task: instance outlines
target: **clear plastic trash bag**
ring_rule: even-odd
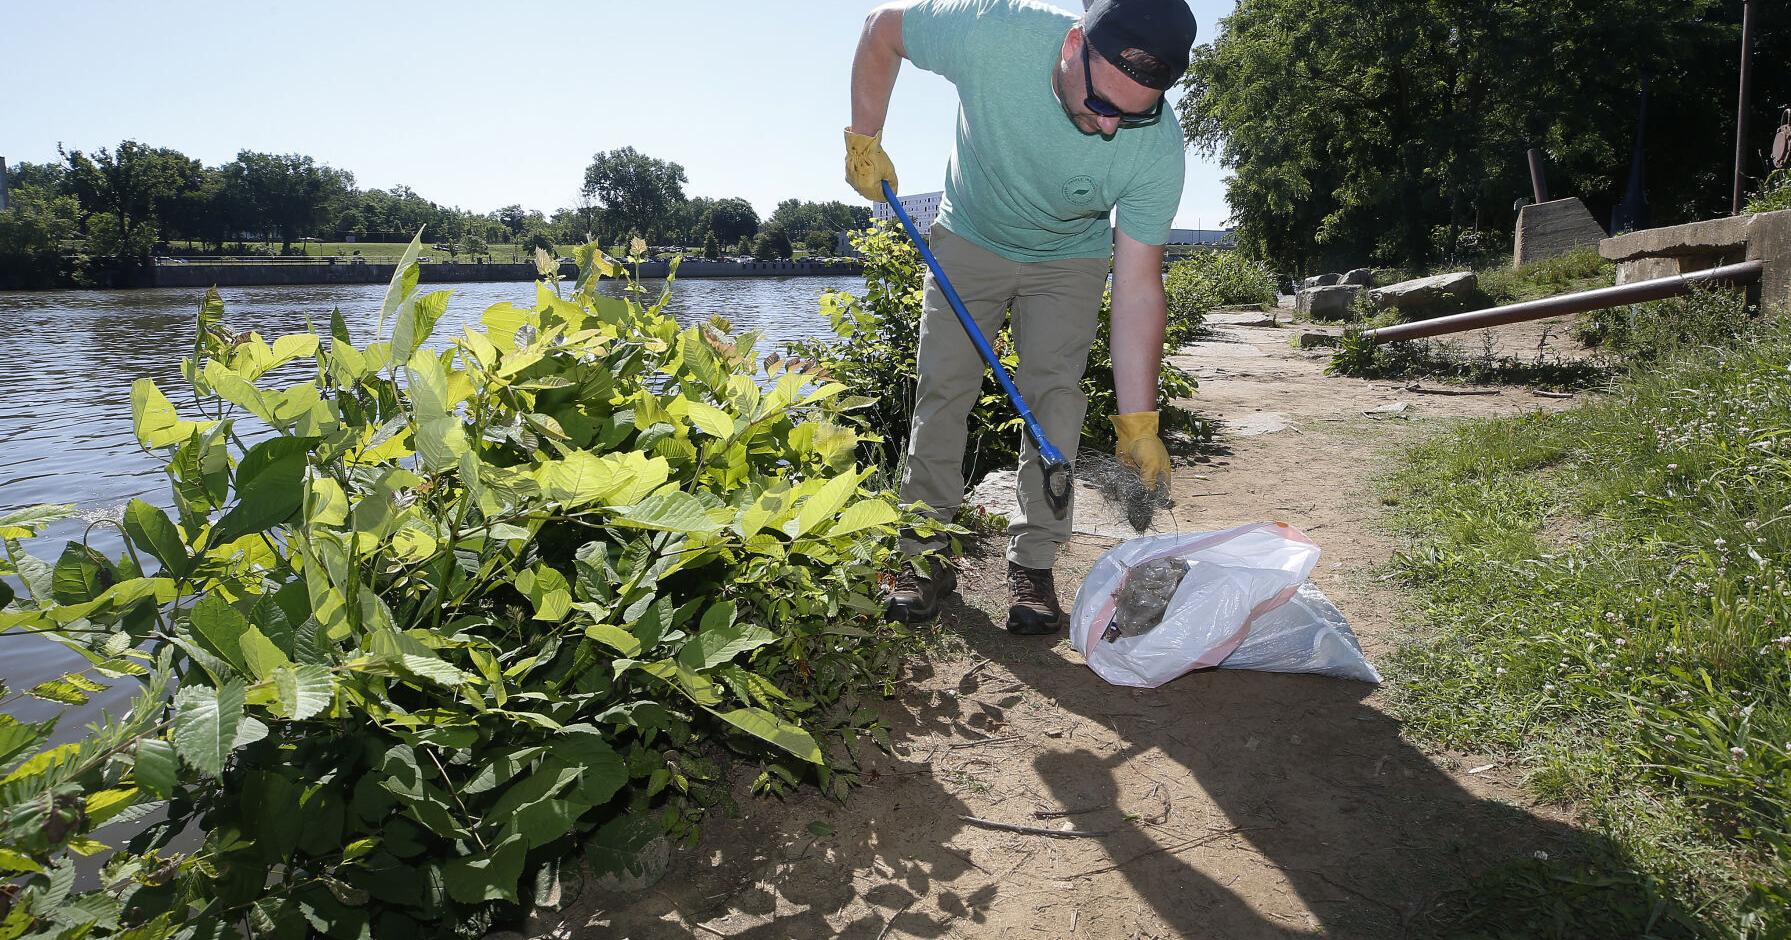
[[[1114,547],[1098,561],[1078,591],[1070,626],[1072,643],[1098,675],[1116,685],[1154,688],[1197,668],[1218,667],[1319,674],[1379,683],[1379,673],[1368,663],[1341,612],[1307,579],[1321,551],[1307,536],[1285,523],[1257,523],[1219,531],[1134,538]]]

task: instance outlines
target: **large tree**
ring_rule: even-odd
[[[868,207],[835,201],[823,202],[808,202],[796,199],[781,201],[764,225],[766,229],[775,228],[783,230],[791,243],[802,245],[815,253],[832,253],[839,232],[859,229],[868,225],[871,216]]]
[[[150,147],[127,139],[111,150],[102,147],[90,154],[79,150],[62,151],[67,168],[64,185],[80,202],[100,249],[126,266],[142,263],[155,244],[162,239],[161,219],[169,214],[177,200],[202,184],[203,165],[172,149]]]
[[[649,236],[666,228],[667,218],[677,205],[685,201],[683,186],[688,182],[683,166],[639,153],[632,146],[597,153],[586,170],[582,192],[601,212],[601,235],[612,240],[632,230]]]
[[[750,202],[738,196],[716,200],[709,214],[708,228],[722,244],[732,244],[757,234],[760,226],[760,218]]]
[[[284,251],[289,249],[292,241],[322,231],[328,219],[327,208],[354,191],[354,179],[351,173],[319,164],[312,157],[296,154],[279,155],[242,151],[224,171],[254,208],[255,218],[265,234],[278,235]]]
[[[1244,247],[1292,271],[1370,262],[1420,265],[1455,252],[1460,234],[1470,231],[1507,241],[1514,222],[1513,202],[1531,193],[1524,151],[1536,146],[1546,155],[1551,196],[1579,196],[1603,219],[1624,191],[1643,76],[1651,82],[1646,180],[1657,223],[1686,221],[1727,211],[1740,3],[1725,0],[1337,0],[1240,0],[1214,44],[1197,48],[1180,113],[1189,141],[1230,168],[1228,195]],[[1756,69],[1756,129],[1768,127],[1770,106],[1791,94],[1791,80],[1783,70]],[[1764,23],[1756,53],[1760,61],[1785,61],[1791,50],[1791,22]]]

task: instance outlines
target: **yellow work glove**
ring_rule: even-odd
[[[888,179],[892,190],[899,192],[897,176],[891,160],[881,146],[880,132],[874,135],[862,135],[847,129],[845,133],[846,155],[846,180],[862,195],[875,203],[885,200],[880,184],[882,180]]]
[[[1116,455],[1121,463],[1137,472],[1147,489],[1155,491],[1168,488],[1170,476],[1170,462],[1165,446],[1158,435],[1159,427],[1158,412],[1151,411],[1120,414],[1110,417],[1118,438]]]

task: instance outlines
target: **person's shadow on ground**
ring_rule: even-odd
[[[1422,934],[1435,904],[1494,866],[1540,855],[1611,850],[1599,837],[1469,792],[1402,738],[1398,722],[1363,701],[1373,688],[1360,682],[1312,676],[1207,669],[1152,691],[1110,686],[1049,639],[1015,638],[970,604],[954,604],[940,627],[958,632],[974,654],[1001,665],[1027,686],[1062,708],[1116,731],[1125,741],[1119,752],[1051,751],[1034,758],[1034,768],[1060,807],[1115,807],[1113,812],[1082,817],[1087,827],[1110,832],[1101,842],[1116,869],[1164,922],[1184,937],[1339,936],[1387,938]],[[1121,767],[1152,754],[1141,775],[1124,774],[1140,790],[1177,773],[1216,806],[1221,818],[1146,820],[1120,814]],[[1223,885],[1197,862],[1235,837],[1261,856],[1254,865],[1232,854]],[[1263,903],[1290,888],[1310,917],[1265,914]]]

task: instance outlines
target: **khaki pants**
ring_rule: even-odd
[[[1110,259],[1079,259],[1023,263],[1000,257],[935,225],[928,243],[970,314],[992,344],[1011,306],[1012,333],[1020,361],[1015,383],[1050,439],[1073,463],[1088,402],[1080,384],[1097,325]],[[965,485],[962,468],[967,446],[967,419],[979,396],[985,365],[930,272],[927,276],[918,352],[918,389],[900,498],[904,502],[924,502],[938,519],[949,520],[963,500]],[[1010,521],[1008,559],[1028,568],[1052,568],[1057,550],[1070,536],[1073,505],[1060,515],[1051,508],[1044,494],[1042,472],[1036,447],[1023,430],[1017,518]],[[932,547],[909,542],[902,547],[909,553]],[[1011,404],[997,405],[1011,415]]]

